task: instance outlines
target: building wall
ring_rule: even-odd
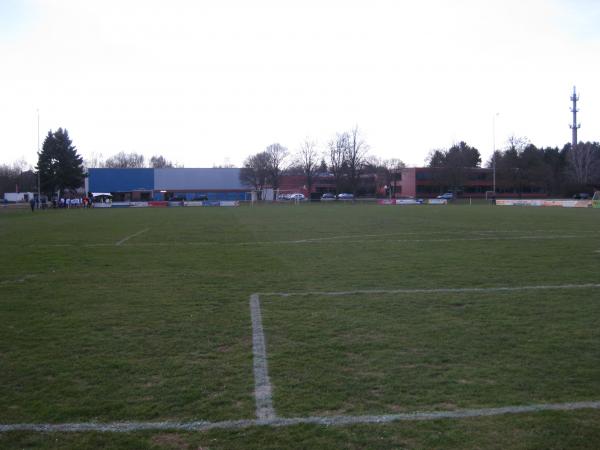
[[[122,192],[145,191],[152,191],[154,188],[154,169],[137,168],[131,169],[93,168],[89,170],[89,190],[92,192]]]
[[[239,181],[240,168],[162,168],[160,169],[154,169],[154,190],[179,191],[217,191],[236,190],[247,191],[251,189],[243,184]]]
[[[307,196],[313,193],[335,192],[335,184],[333,178],[325,174],[316,174],[313,179],[311,188],[311,192],[308,192],[306,184],[306,177],[303,175],[282,175],[280,179],[279,188],[280,192],[295,192],[302,193]]]
[[[228,191],[224,190],[216,191],[201,190],[197,191],[183,190],[173,190],[165,192],[159,191],[154,191],[153,200],[158,201],[168,200],[171,201],[178,201],[182,200],[189,201],[245,201],[250,200],[251,196],[249,191]]]
[[[401,186],[400,192],[397,191],[397,197],[416,197],[416,168],[405,168],[401,170],[401,180],[396,182],[396,186]]]
[[[115,194],[120,201],[167,200],[174,198],[188,200],[245,200],[251,188],[243,185],[239,180],[240,169],[234,168],[221,169],[217,168],[167,168],[163,169],[141,168],[125,169],[95,168],[89,170],[88,189],[93,192],[109,192]]]

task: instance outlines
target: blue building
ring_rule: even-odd
[[[240,168],[162,168],[158,169],[146,168],[119,169],[107,168],[91,168],[89,172],[86,190],[93,192],[110,192],[113,196],[114,201],[159,201],[166,200],[170,201],[181,200],[191,201],[200,200],[218,201],[223,200],[236,200],[241,201],[249,199],[249,193],[252,188],[241,183],[239,179]]]

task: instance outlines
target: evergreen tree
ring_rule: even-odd
[[[38,163],[36,169],[40,172],[41,190],[49,195],[55,192],[78,188],[82,186],[85,177],[83,165],[83,159],[77,152],[76,148],[74,147],[66,129],[59,128],[56,132],[49,131],[44,141],[42,149],[38,156]]]
[[[470,146],[462,140],[448,149],[435,150],[430,153],[428,159],[429,167],[436,169],[433,173],[433,181],[440,188],[440,192],[444,190],[450,190],[454,191],[462,189],[467,183],[472,169],[480,167],[481,161],[481,157],[479,151],[475,148]]]

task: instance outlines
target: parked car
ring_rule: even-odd
[[[281,194],[277,196],[277,200],[280,201],[285,201],[290,200],[290,195],[288,194]]]
[[[445,193],[440,195],[435,198],[439,199],[452,200],[454,199],[454,194],[451,192],[447,192]]]
[[[335,196],[333,193],[324,193],[321,198],[321,200],[327,201],[330,200],[335,200],[336,197]]]
[[[294,193],[289,195],[289,200],[297,201],[301,201],[305,199],[305,198],[304,194],[300,193]]]
[[[354,195],[350,193],[341,193],[336,197],[340,200],[349,200],[354,199]]]
[[[573,199],[575,199],[586,200],[591,198],[590,194],[586,193],[578,193],[574,195],[573,194]]]

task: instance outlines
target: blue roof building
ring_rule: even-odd
[[[241,183],[239,178],[240,168],[130,168],[126,169],[114,168],[91,168],[89,172],[86,191],[95,192],[111,192],[115,201],[184,200],[190,201],[197,200],[245,200],[249,198],[249,192],[252,188]]]

